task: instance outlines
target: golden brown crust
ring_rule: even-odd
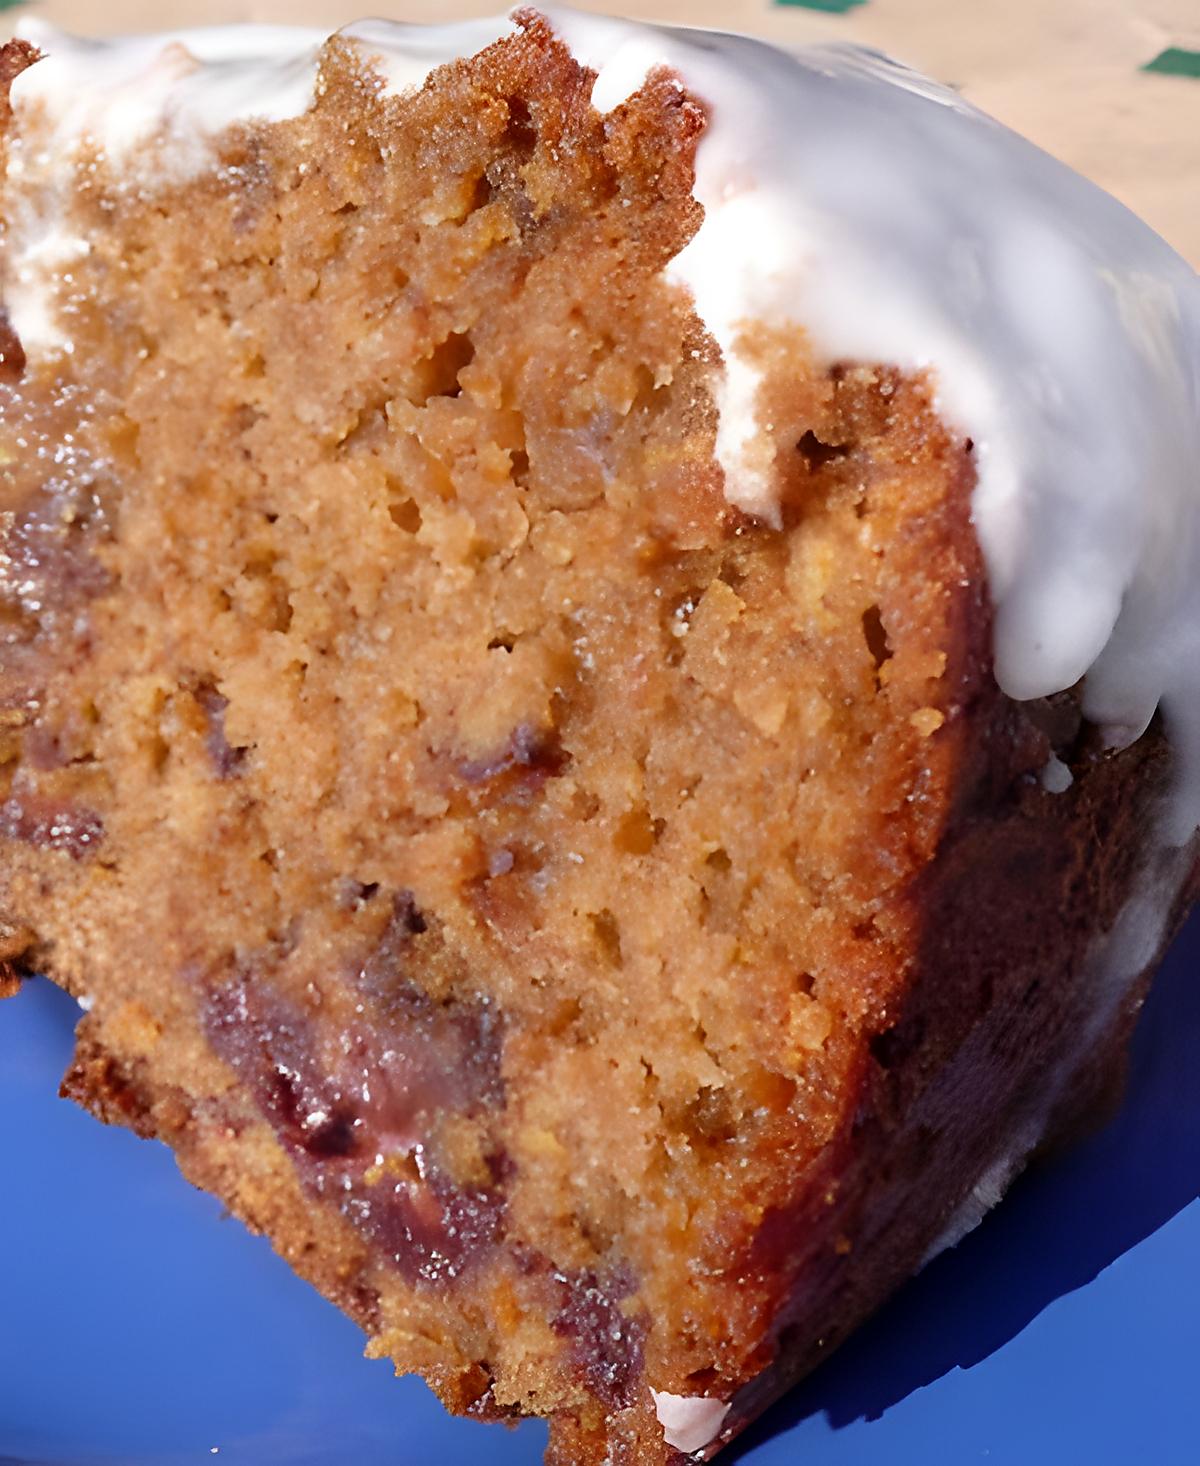
[[[774,1320],[772,1364],[738,1397],[721,1441],[728,1441],[817,1364],[921,1264],[988,1166],[1009,1156],[1014,1172],[1037,1150],[1055,1147],[1102,1117],[1122,1084],[1128,1043],[1152,973],[1200,887],[1200,849],[1193,846],[1189,879],[1164,890],[1160,944],[1139,972],[1125,972],[1119,996],[1104,992],[1103,941],[1156,857],[1152,830],[1170,769],[1168,745],[1157,728],[1118,756],[1091,751],[1074,763],[1075,781],[1068,795],[1052,795],[1019,774],[1023,759],[1010,760],[1025,713],[994,693],[972,751],[992,748],[985,782],[1008,792],[962,812],[914,894],[922,925],[910,986],[872,1051],[842,1133],[826,1160],[831,1190],[807,1183],[773,1231],[787,1239],[773,1258],[783,1302]]]
[[[9,97],[12,82],[19,74],[39,59],[41,53],[31,44],[22,40],[16,39],[0,45],[0,123],[6,122],[11,113]]]

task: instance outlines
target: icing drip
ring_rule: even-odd
[[[759,370],[740,344],[743,323],[794,321],[825,359],[879,362],[929,374],[945,422],[973,444],[978,480],[972,507],[996,612],[995,663],[999,685],[1015,699],[1046,697],[1084,679],[1084,711],[1116,746],[1135,740],[1161,706],[1180,768],[1161,838],[1181,846],[1200,823],[1200,282],[1185,261],[1112,198],[942,87],[873,52],[817,46],[792,56],[738,36],[664,29],[554,9],[545,13],[578,60],[598,72],[592,100],[602,112],[620,105],[661,65],[709,105],[710,123],[698,153],[696,193],[706,212],[699,234],[669,267],[721,347],[718,450],[731,503],[773,519],[772,449],[756,418]],[[50,185],[86,141],[115,165],[172,172],[205,166],[211,136],[235,121],[294,117],[312,102],[321,32],[253,25],[102,42],[73,40],[30,20],[19,31],[48,54],[13,83],[17,129],[8,164],[14,204],[6,307],[29,356],[71,349],[51,309],[54,281],[87,244],[65,234]],[[515,22],[506,17],[434,28],[365,21],[341,33],[376,63],[387,88],[419,87],[432,68],[509,33]],[[41,151],[23,146],[27,123]]]
[[[210,158],[207,137],[237,122],[252,119],[275,122],[301,114],[312,102],[319,51],[328,34],[320,30],[281,26],[212,27],[102,40],[71,36],[38,19],[22,19],[16,34],[41,49],[45,59],[19,75],[12,87],[12,104],[20,122],[40,113],[52,123],[43,150],[69,159],[84,144],[118,166],[138,144],[161,132],[168,141],[169,166],[176,171],[201,168]]]
[[[731,1406],[717,1399],[697,1396],[682,1396],[651,1389],[658,1420],[663,1427],[665,1443],[686,1455],[691,1455],[709,1446],[718,1436]]]
[[[1083,710],[1115,747],[1137,739],[1161,703],[1181,768],[1163,837],[1181,845],[1200,823],[1200,281],[1189,265],[1116,200],[944,88],[876,53],[836,45],[787,54],[747,38],[624,26],[585,15],[553,14],[575,55],[599,72],[593,99],[602,111],[620,104],[655,66],[668,66],[711,106],[710,125],[699,154],[696,193],[706,212],[701,230],[669,269],[690,292],[725,356],[718,445],[731,501],[769,518],[776,514],[768,447],[754,415],[759,370],[738,348],[743,322],[793,320],[827,359],[883,362],[931,374],[940,413],[974,444],[978,481],[972,506],[996,612],[995,666],[1001,688],[1018,700],[1048,696],[1086,678]]]

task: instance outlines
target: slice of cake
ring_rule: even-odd
[[[524,10],[493,22],[428,31],[370,22],[333,36],[252,27],[100,44],[29,25],[0,55],[0,507],[3,511],[0,933],[6,978],[46,972],[85,1007],[66,1094],[173,1147],[181,1165],[367,1330],[370,1351],[426,1378],[450,1409],[490,1419],[548,1416],[557,1466],[648,1466],[711,1455],[929,1257],[976,1221],[1032,1151],[1080,1120],[1112,1086],[1151,967],[1196,890],[1200,801],[1200,286],[1188,266],[1116,203],[936,85],[872,54],[831,48],[788,57],[747,41]]]

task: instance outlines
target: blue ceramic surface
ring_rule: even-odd
[[[512,1432],[449,1419],[419,1382],[393,1380],[386,1364],[361,1360],[361,1335],[213,1202],[184,1183],[165,1148],[98,1125],[54,1093],[70,1049],[75,1006],[44,982],[33,982],[0,1015],[0,1466],[425,1466],[537,1466],[545,1434],[536,1424]],[[1200,919],[1195,919],[1168,959],[1139,1030],[1129,1097],[1116,1122],[1053,1165],[1025,1177],[977,1232],[935,1263],[730,1455],[746,1466],[1076,1466],[1195,1466],[1200,1459],[1197,1383],[1200,1324]]]

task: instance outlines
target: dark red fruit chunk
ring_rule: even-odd
[[[515,729],[506,746],[493,757],[461,764],[458,770],[460,777],[467,783],[473,785],[496,784],[496,793],[524,799],[537,792],[548,779],[561,775],[570,759],[562,747],[555,730],[537,729],[524,725]]]
[[[202,683],[196,690],[194,695],[204,713],[207,726],[205,746],[220,779],[229,779],[239,774],[249,752],[247,748],[230,746],[225,731],[225,714],[228,707],[228,699],[222,695],[209,683]]]
[[[101,818],[91,810],[53,801],[32,793],[12,796],[0,806],[0,836],[39,847],[63,851],[75,860],[83,860],[93,854],[105,836]]]
[[[614,1410],[631,1405],[642,1370],[645,1327],[643,1319],[625,1314],[620,1305],[622,1300],[630,1296],[634,1290],[631,1280],[621,1272],[602,1280],[592,1273],[568,1274],[556,1271],[552,1280],[561,1288],[562,1300],[552,1326],[557,1334],[572,1340],[572,1353],[592,1392]]]
[[[401,973],[398,957],[414,933],[424,929],[409,897],[396,897],[393,918],[379,946],[357,976],[360,987],[378,997],[376,1026],[367,1017],[352,1031],[326,1034],[269,986],[263,976],[245,971],[207,996],[206,1029],[215,1050],[236,1071],[294,1159],[307,1187],[336,1203],[353,1225],[408,1277],[433,1282],[454,1279],[501,1239],[504,1218],[503,1158],[492,1155],[485,1184],[459,1185],[439,1158],[436,1139],[439,1123],[447,1114],[477,1118],[503,1103],[499,1026],[486,1004],[436,1003]]]

